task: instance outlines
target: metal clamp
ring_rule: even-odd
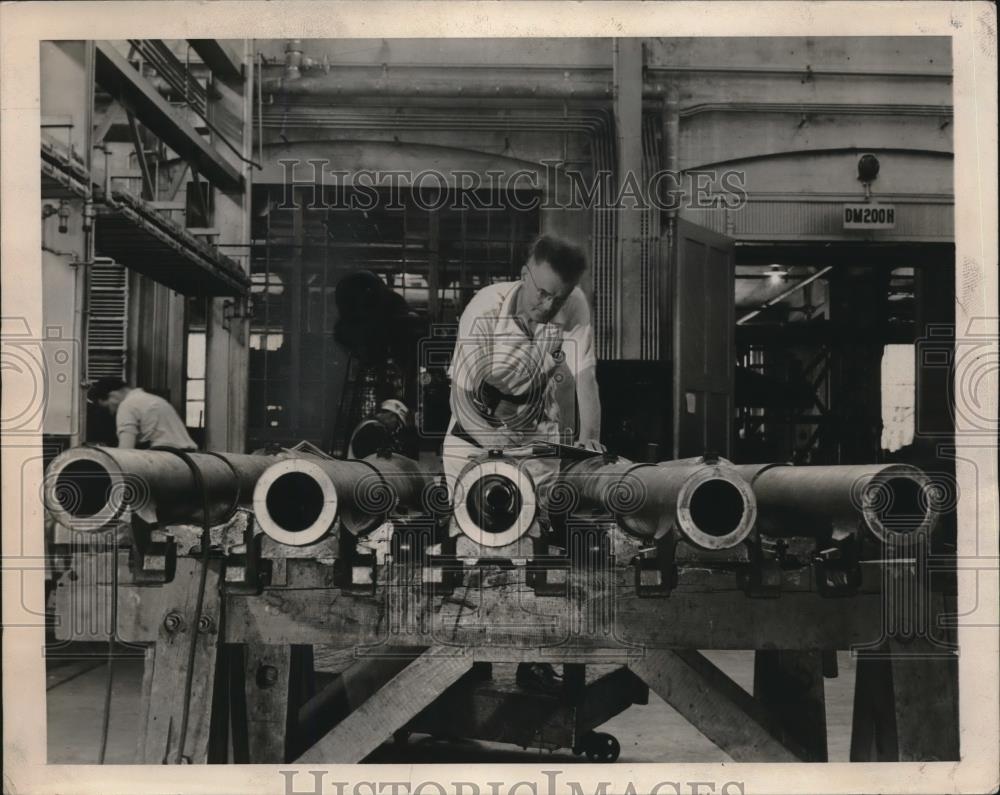
[[[670,532],[663,536],[657,543],[656,547],[643,551],[631,559],[631,564],[634,568],[634,581],[636,594],[641,597],[666,597],[677,587],[679,580],[678,566],[676,560],[676,551],[678,540],[676,533]]]
[[[121,568],[119,575],[121,580],[140,585],[158,585],[167,583],[173,580],[176,570],[177,549],[175,539],[155,526],[149,524],[133,513],[131,518],[130,529],[133,542],[129,550],[127,571]]]
[[[842,597],[856,594],[862,583],[862,572],[856,551],[856,544],[851,540],[847,540],[837,545],[818,550],[812,560],[817,592],[824,597]]]
[[[758,531],[754,531],[747,537],[746,543],[749,549],[750,562],[741,566],[737,573],[738,580],[746,596],[753,598],[776,598],[780,596],[783,582],[782,566],[779,557],[765,554],[761,537]]]

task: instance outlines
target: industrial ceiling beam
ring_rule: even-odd
[[[102,144],[105,138],[110,131],[112,126],[122,120],[125,116],[125,112],[121,105],[116,101],[112,101],[98,124],[96,125],[93,138],[93,142],[95,146]]]
[[[141,74],[107,40],[96,43],[96,75],[98,83],[134,113],[144,125],[181,156],[199,166],[200,173],[217,187],[226,191],[243,191],[243,176],[230,163],[185,120],[179,117],[175,110]]]
[[[242,82],[242,65],[238,57],[232,53],[224,43],[216,39],[187,39],[190,45],[204,62],[212,71],[215,76],[227,82]]]
[[[156,189],[146,156],[145,150],[136,119],[130,111],[126,111],[132,141],[142,178],[142,198],[148,200],[156,200]]]
[[[743,316],[736,321],[737,325],[742,325],[765,310],[787,298],[823,276],[834,268],[832,266],[826,266],[814,274],[792,286],[778,295],[770,299],[753,311]]]

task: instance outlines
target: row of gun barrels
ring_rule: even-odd
[[[540,498],[527,459],[493,454],[472,460],[451,486],[417,462],[397,454],[377,454],[362,460],[342,460],[291,450],[265,455],[83,447],[62,452],[49,466],[44,483],[45,506],[58,523],[74,531],[102,532],[127,519],[130,513],[156,525],[226,523],[240,507],[252,510],[260,529],[278,543],[301,547],[316,543],[338,526],[359,537],[393,518],[421,515],[444,519],[484,547],[501,548],[522,537],[540,516],[610,517],[628,534],[653,542],[672,532],[701,549],[727,549],[741,544],[755,528],[773,537],[866,533],[881,543],[900,547],[933,533],[943,509],[943,489],[921,470],[908,464],[825,466],[795,466],[780,464],[733,464],[725,460],[700,458],[654,463],[636,463],[602,454],[564,462]]]

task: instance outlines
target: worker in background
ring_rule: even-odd
[[[385,451],[395,452],[415,460],[419,458],[418,438],[413,425],[412,416],[407,406],[399,399],[387,399],[382,402],[375,413],[361,422],[352,435],[348,450],[348,458],[362,459],[370,455]]]
[[[169,402],[138,387],[130,387],[120,378],[107,377],[99,379],[89,387],[87,399],[115,416],[118,447],[125,449],[159,447],[168,447],[186,450],[197,450],[197,445],[190,437],[182,420]]]
[[[478,290],[462,313],[450,370],[452,419],[441,449],[445,476],[452,500],[462,498],[454,493],[456,481],[470,458],[482,455],[486,450],[518,448],[540,439],[600,451],[600,403],[595,371],[596,363],[588,300],[578,284],[587,266],[584,252],[572,243],[543,234],[533,242],[518,281],[495,283]],[[527,459],[524,465],[534,481],[538,498],[538,523],[547,531],[547,492],[558,470],[558,458]],[[520,685],[541,691],[559,685],[553,668],[545,663],[520,664],[517,678]]]

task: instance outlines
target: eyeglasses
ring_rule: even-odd
[[[565,302],[572,290],[564,294],[553,293],[539,287],[531,272],[531,266],[525,266],[525,270],[531,280],[533,286],[538,294],[541,301],[551,301],[553,306],[558,306]]]

